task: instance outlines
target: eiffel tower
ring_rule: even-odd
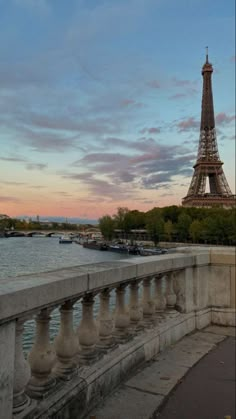
[[[218,206],[228,208],[233,208],[236,204],[236,196],[232,194],[222,167],[224,163],[220,160],[217,143],[215,124],[213,98],[212,89],[211,78],[213,71],[212,65],[208,60],[208,49],[207,47],[206,56],[206,61],[202,68],[203,83],[202,104],[201,114],[200,135],[197,160],[194,166],[194,172],[187,195],[182,199],[182,205],[186,207],[209,207]],[[206,183],[208,177],[209,183],[209,192],[206,192]]]

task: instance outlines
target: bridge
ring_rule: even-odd
[[[129,260],[92,264],[6,279],[0,281],[0,416],[5,419],[85,418],[102,397],[106,396],[140,364],[151,359],[165,349],[193,331],[202,329],[211,324],[235,326],[235,248],[190,247],[177,249],[176,253],[145,258],[133,258]],[[35,319],[36,330],[32,348],[26,355],[23,350],[22,339],[25,322],[29,319]],[[50,340],[50,326],[54,310],[60,308],[60,326],[52,343]],[[80,317],[75,316],[75,308]]]
[[[78,234],[77,232],[73,231],[59,231],[39,230],[33,230],[29,231],[21,230],[23,231],[17,230],[11,230],[4,233],[8,236],[6,237],[21,237],[19,236],[26,237],[32,237],[41,235],[42,236],[48,237],[52,237],[53,235]]]
[[[52,237],[55,235],[70,235],[87,236],[89,237],[96,233],[100,232],[100,230],[96,228],[89,228],[82,231],[74,230],[22,230],[9,230],[4,232],[7,237],[17,237],[21,236],[26,237],[32,237],[40,235],[47,237]]]

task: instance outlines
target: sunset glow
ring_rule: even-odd
[[[188,0],[165,0],[57,0],[0,0],[0,22],[1,26],[0,49],[0,214],[12,215],[77,217],[96,219],[105,214],[114,214],[119,206],[146,211],[156,206],[180,205],[188,189],[197,155],[201,109],[202,81],[201,68],[205,60],[205,45],[209,45],[209,60],[213,65],[213,88],[218,147],[221,159],[224,163],[224,171],[231,189],[235,194],[235,47],[234,43],[235,23],[234,1]]]

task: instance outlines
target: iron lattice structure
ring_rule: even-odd
[[[216,205],[226,207],[235,207],[235,195],[233,195],[227,181],[222,167],[224,163],[220,160],[217,143],[215,124],[213,98],[211,76],[212,78],[213,69],[212,65],[208,60],[208,52],[206,55],[206,61],[202,68],[203,84],[202,103],[201,116],[200,135],[197,160],[195,165],[193,166],[194,172],[187,195],[182,201],[183,206],[211,207]],[[206,193],[206,186],[207,178],[209,181],[209,192]]]

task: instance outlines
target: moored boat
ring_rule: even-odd
[[[142,247],[144,248],[139,248],[140,255],[143,256],[149,256],[158,255],[162,255],[166,253],[167,253],[167,251],[166,249],[156,248],[146,248]]]
[[[128,247],[125,245],[117,244],[113,244],[112,246],[112,244],[108,246],[108,250],[115,252],[122,253],[128,253]]]
[[[138,245],[129,245],[128,248],[128,253],[132,255],[140,255],[140,250]]]
[[[109,246],[104,242],[100,242],[95,240],[89,240],[83,243],[83,245],[84,248],[87,248],[95,250],[104,250],[102,251],[108,250]]]
[[[62,236],[61,238],[60,236],[59,243],[62,244],[71,244],[73,242],[71,238],[68,236]]]

